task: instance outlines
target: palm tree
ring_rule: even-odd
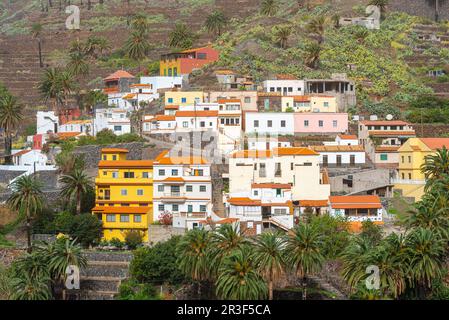
[[[90,36],[87,40],[85,46],[85,52],[96,59],[98,56],[102,56],[104,52],[111,49],[111,46],[107,38],[100,36]]]
[[[59,108],[57,107],[62,104],[64,92],[63,91],[60,79],[61,79],[60,73],[61,73],[59,69],[54,68],[46,69],[43,77],[39,85],[39,90],[46,102],[49,98],[53,100],[53,111],[57,112]]]
[[[211,236],[209,232],[203,229],[194,229],[186,233],[178,244],[176,249],[177,257],[177,263],[180,270],[187,276],[198,283],[198,296],[201,297],[201,283],[210,279],[210,265],[207,254],[209,249],[210,241]]]
[[[31,220],[36,213],[41,210],[43,202],[43,195],[40,182],[36,178],[29,176],[22,176],[13,182],[11,187],[13,191],[12,195],[8,198],[7,203],[11,209],[17,211],[20,215],[24,214],[26,218],[27,240],[27,250],[30,254],[32,250],[31,241]]]
[[[42,43],[40,35],[41,35],[42,29],[43,29],[42,24],[38,23],[34,23],[32,26],[31,31],[32,37],[36,39],[37,39],[38,43],[39,61],[40,66],[41,68],[43,67],[42,52]]]
[[[74,52],[69,55],[70,59],[68,65],[67,63],[67,68],[70,73],[74,76],[76,77],[80,75],[86,76],[85,75],[89,74],[89,65],[86,61],[86,56],[84,53],[78,52]]]
[[[180,23],[176,23],[175,27],[169,34],[169,45],[170,47],[175,48],[188,49],[192,47],[198,36],[185,24]]]
[[[406,262],[406,264],[409,268],[408,272],[411,276],[413,283],[417,285],[420,293],[431,287],[433,279],[440,278],[442,277],[444,266],[444,260],[446,245],[447,243],[436,233],[432,230],[421,228],[415,228],[409,235],[406,240],[406,244],[408,249],[408,254],[409,258]]]
[[[306,31],[313,34],[317,37],[317,41],[319,44],[323,43],[325,30],[328,23],[328,17],[324,15],[320,15],[312,19],[306,26]]]
[[[223,299],[242,300],[256,300],[265,299],[267,295],[267,287],[261,276],[258,272],[251,253],[251,248],[244,246],[243,247],[234,251],[231,255],[224,259],[223,263],[219,270],[219,275],[216,284],[216,292],[219,297]]]
[[[309,68],[316,69],[318,66],[321,52],[322,48],[318,42],[312,41],[314,42],[309,43],[304,49],[305,56],[304,57],[304,62]]]
[[[47,276],[32,277],[30,274],[24,273],[20,277],[12,279],[12,294],[11,298],[14,300],[50,300],[52,296],[49,285],[51,279]]]
[[[0,126],[4,131],[4,140],[6,157],[5,158],[5,164],[12,164],[12,139],[13,131],[18,128],[21,122],[22,118],[22,106],[18,102],[16,98],[7,92],[2,96],[0,96]]]
[[[302,279],[303,295],[303,299],[306,300],[307,296],[307,275],[317,272],[321,269],[324,261],[324,256],[322,252],[322,239],[318,229],[307,224],[300,224],[293,229],[293,234],[290,235],[287,241],[286,252],[289,252],[287,257],[289,265],[293,268],[298,276]]]
[[[210,262],[210,266],[211,276],[215,277],[217,274],[221,264],[224,258],[230,254],[234,250],[239,248],[246,243],[244,236],[240,232],[238,224],[223,224],[216,230],[212,233],[211,238],[211,244],[208,253],[209,258]]]
[[[436,153],[426,156],[424,162],[421,167],[421,171],[425,176],[429,186],[436,180],[440,179],[444,175],[449,175],[449,151],[444,145],[442,149],[438,149]]]
[[[287,47],[288,42],[288,38],[289,38],[292,32],[292,27],[289,25],[283,25],[281,26],[275,26],[274,30],[275,40],[279,46],[283,49]]]
[[[137,13],[133,18],[131,22],[131,25],[132,29],[142,34],[147,34],[149,29],[149,25],[150,25],[148,18],[144,13]]]
[[[278,1],[274,0],[262,0],[261,7],[261,9],[260,10],[263,15],[269,16],[273,16],[277,13],[279,9],[279,5]]]
[[[146,57],[148,53],[151,48],[151,46],[145,34],[141,33],[137,31],[133,31],[123,47],[128,57],[135,60],[139,62],[139,70],[140,68],[140,62]]]
[[[435,4],[435,10],[434,12],[435,22],[439,22],[440,18],[439,20],[440,14],[440,0],[434,0]]]
[[[76,206],[76,214],[81,214],[81,203],[83,195],[87,194],[92,187],[92,182],[81,168],[75,168],[73,172],[68,174],[62,175],[59,180],[63,185],[61,189],[61,196],[67,199],[71,199],[75,196]]]
[[[273,282],[279,278],[283,274],[286,261],[285,260],[285,255],[283,251],[285,247],[285,242],[280,233],[267,232],[259,235],[254,242],[254,263],[265,279],[268,283],[269,300],[273,300]]]
[[[222,31],[226,26],[228,22],[228,21],[226,17],[222,11],[216,10],[214,12],[207,17],[205,23],[205,27],[208,32],[217,34],[219,36],[221,35]]]

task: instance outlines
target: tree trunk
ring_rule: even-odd
[[[302,279],[302,296],[303,300],[307,300],[307,279],[305,275]]]
[[[439,22],[439,9],[440,5],[439,0],[435,0],[435,21],[438,22]]]
[[[6,132],[5,135],[4,142],[5,140],[5,164],[7,165],[11,165],[13,164],[12,157],[12,138],[11,133]]]
[[[30,253],[32,252],[31,235],[31,220],[29,214],[28,207],[26,210],[26,222],[27,240],[27,252]]]
[[[44,67],[43,66],[42,53],[41,40],[42,39],[38,38],[38,44],[39,58],[40,68]]]
[[[76,210],[76,214],[79,215],[81,211],[81,194],[79,190],[77,190],[77,199]]]

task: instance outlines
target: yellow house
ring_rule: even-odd
[[[194,102],[199,103],[203,102],[204,93],[201,91],[169,91],[165,92],[165,105],[177,105],[175,106],[184,105],[193,105],[196,103]]]
[[[338,106],[336,97],[330,96],[282,96],[281,103],[282,107],[282,111],[285,112],[290,109],[295,112],[330,112],[334,113],[338,111]]]
[[[434,154],[438,149],[442,149],[444,146],[449,147],[449,138],[410,138],[398,149],[399,155],[399,161],[398,178],[394,180],[394,191],[400,191],[404,197],[411,197],[418,201],[424,196],[425,177],[421,170],[421,165],[425,163],[425,156]]]
[[[124,242],[126,232],[130,230],[138,230],[142,232],[145,242],[149,241],[148,231],[148,227],[153,221],[152,215],[153,209],[153,161],[145,160],[127,160],[126,157],[128,150],[119,148],[106,148],[101,150],[101,160],[99,163],[98,175],[95,180],[96,190],[96,205],[91,212],[103,222],[103,238],[108,241],[113,238],[117,238]]]

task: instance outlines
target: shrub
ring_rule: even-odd
[[[99,242],[102,235],[102,222],[97,219],[97,217],[89,213],[74,216],[74,218],[69,233],[73,238],[77,238],[79,243],[85,247],[95,244]]]
[[[177,258],[176,251],[176,247],[181,238],[179,236],[175,236],[166,241],[158,243],[152,247],[143,247],[134,251],[134,256],[130,266],[130,275],[138,281],[141,282],[156,284],[160,284],[167,282],[170,284],[179,284],[185,281],[185,276],[180,271],[176,262]]]
[[[378,225],[374,224],[371,220],[367,220],[362,222],[362,230],[360,234],[361,237],[364,237],[371,241],[375,246],[377,244],[381,241],[383,237],[383,233],[382,228]]]
[[[173,217],[171,213],[167,212],[164,212],[158,216],[158,220],[161,225],[167,225],[165,226],[172,225],[173,221]]]
[[[119,293],[117,297],[118,300],[155,300],[159,299],[157,292],[154,286],[147,284],[141,284],[133,280],[128,280],[123,282],[122,282],[119,288]]]
[[[116,238],[112,238],[109,242],[110,245],[116,247],[116,248],[121,249],[123,248],[125,244],[120,239]]]
[[[143,233],[137,230],[130,230],[126,232],[125,237],[125,242],[129,249],[133,250],[142,245],[143,241]]]
[[[112,144],[116,142],[117,137],[112,130],[106,129],[104,129],[97,133],[96,138],[97,144]]]

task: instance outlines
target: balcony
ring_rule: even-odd
[[[426,183],[426,181],[424,180],[417,180],[399,179],[391,179],[390,182],[392,184],[396,184],[413,185],[425,185]]]
[[[186,199],[186,194],[183,192],[164,192],[161,196],[161,200],[164,202],[184,202]]]

